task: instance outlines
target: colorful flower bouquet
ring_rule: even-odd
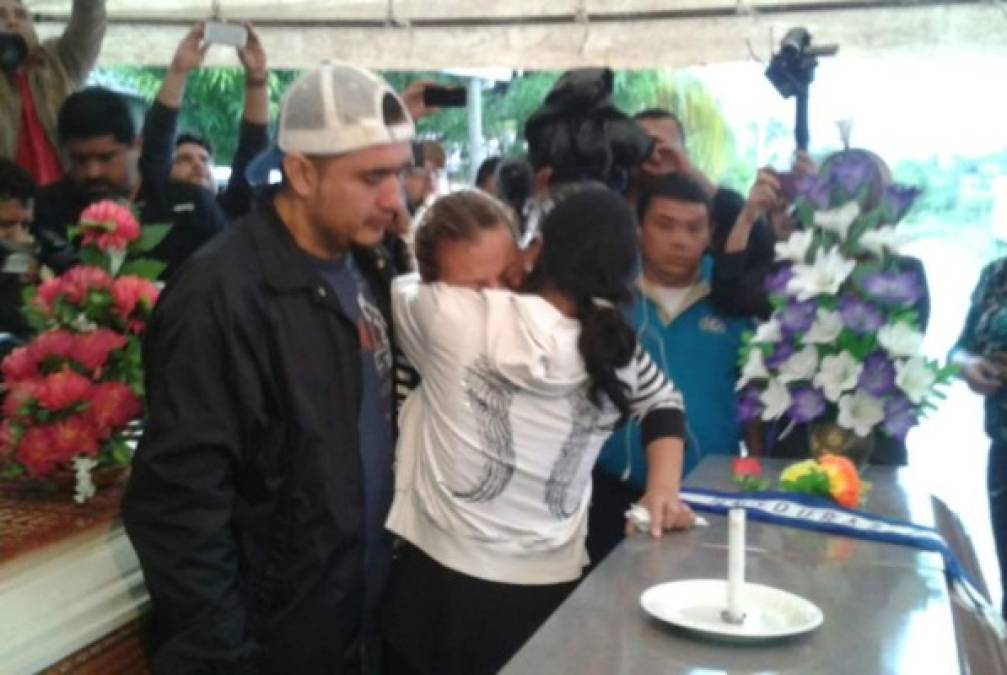
[[[897,255],[895,227],[919,193],[915,188],[883,184],[878,167],[868,152],[847,150],[818,175],[809,175],[797,181],[793,213],[799,227],[787,240],[776,244],[776,267],[765,282],[774,311],[744,342],[740,357],[742,373],[737,383],[739,419],[783,420],[785,426],[816,421],[833,422],[851,437],[865,438],[877,431],[902,441],[911,427],[943,397],[940,387],[952,381],[955,367],[942,365],[919,354],[923,338],[917,306],[925,300],[926,284],[918,265]]]
[[[157,298],[158,288],[152,281],[163,269],[162,262],[134,257],[152,250],[166,235],[169,226],[147,226],[142,229],[129,209],[111,202],[101,202],[86,208],[71,235],[80,239],[82,264],[25,292],[25,316],[38,334],[31,342],[12,351],[2,362],[4,400],[0,428],[0,478],[10,481],[37,481],[72,474],[76,501],[84,502],[95,493],[92,470],[127,466],[131,458],[130,438],[136,433],[131,424],[143,414],[143,376],[139,338]]]
[[[824,454],[816,459],[810,459],[795,463],[785,468],[779,476],[778,486],[781,491],[805,494],[831,500],[845,508],[855,508],[862,504],[870,487],[868,483],[861,480],[854,464],[846,457],[829,454]],[[732,460],[732,479],[745,491],[760,491],[768,489],[769,483],[762,478],[761,466],[757,458],[748,457]]]

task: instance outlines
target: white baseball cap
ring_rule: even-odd
[[[270,170],[279,168],[284,154],[294,152],[312,156],[331,156],[349,153],[371,147],[409,141],[415,137],[415,126],[401,98],[383,79],[368,70],[341,62],[327,62],[304,73],[293,82],[283,96],[275,146],[257,157],[248,167],[247,175],[251,184],[265,183]]]

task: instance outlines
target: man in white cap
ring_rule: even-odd
[[[361,650],[386,576],[391,546],[383,526],[392,491],[393,432],[388,307],[364,257],[350,243],[376,245],[401,204],[400,172],[410,163],[414,125],[401,99],[378,76],[345,64],[326,64],[299,77],[284,96],[273,158],[283,172],[283,184],[264,194],[256,208],[188,261],[158,303],[144,343],[149,417],[123,504],[124,522],[141,562],[153,603],[151,664],[155,673],[360,673]]]

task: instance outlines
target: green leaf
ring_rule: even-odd
[[[0,479],[10,479],[18,477],[24,474],[25,470],[21,465],[12,463],[0,464]]]
[[[130,253],[147,253],[157,246],[169,232],[172,225],[168,224],[157,224],[153,225],[143,225],[141,232],[140,237],[130,245],[128,249]]]
[[[120,276],[135,276],[154,281],[163,271],[167,265],[160,261],[152,259],[141,258],[141,259],[132,260],[123,265],[120,271]]]
[[[111,266],[111,262],[107,254],[100,250],[88,247],[80,250],[79,254],[81,262],[86,265],[98,267],[108,272]]]

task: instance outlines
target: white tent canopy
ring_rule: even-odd
[[[961,53],[1007,56],[1007,5],[1001,0],[872,0],[508,0],[497,2],[475,0],[108,0],[110,25],[102,53],[101,64],[164,64],[169,60],[179,39],[190,24],[216,13],[228,20],[250,19],[259,27],[273,68],[307,67],[327,58],[346,60],[370,67],[407,70],[490,67],[553,69],[602,64],[617,68],[669,67],[767,57],[786,30],[794,26],[806,26],[818,44],[839,43],[844,55]],[[70,0],[28,0],[43,36],[60,31],[69,11]],[[230,50],[216,49],[208,57],[209,64],[230,65],[236,63]]]

